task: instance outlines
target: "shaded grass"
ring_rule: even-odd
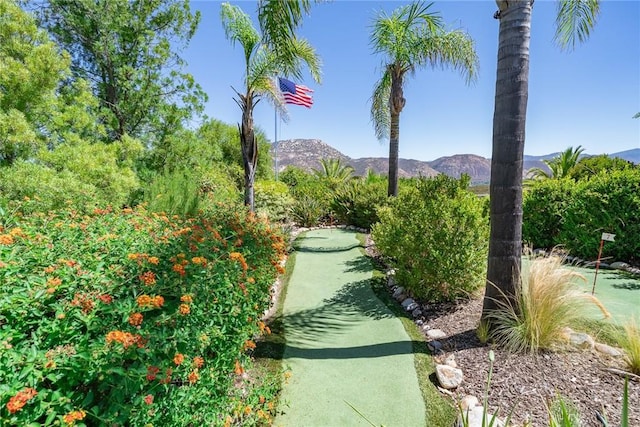
[[[406,314],[402,308],[389,294],[385,286],[385,276],[379,271],[375,271],[372,281],[372,289],[376,295],[402,323],[413,344],[414,360],[415,367],[426,410],[425,414],[427,426],[451,426],[457,418],[456,410],[450,401],[444,399],[430,378],[435,376],[435,367],[425,339],[414,322]]]

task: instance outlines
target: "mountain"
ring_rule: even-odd
[[[277,163],[279,172],[290,165],[296,166],[308,171],[321,168],[320,159],[339,159],[343,164],[352,166],[357,176],[365,175],[369,169],[376,173],[386,175],[388,171],[388,158],[373,157],[353,159],[320,140],[316,139],[293,139],[279,141],[277,147]],[[491,160],[483,157],[471,154],[460,154],[451,156],[443,157],[428,162],[410,159],[399,159],[399,177],[405,177],[424,176],[429,177],[442,173],[457,178],[464,173],[470,175],[472,184],[487,184],[490,180],[490,172]],[[525,155],[523,168],[525,177],[529,169],[536,167],[544,169],[548,169],[542,161],[556,157],[559,153],[552,153],[547,155],[537,156]],[[610,157],[619,157],[635,163],[640,163],[640,148],[609,154]],[[272,145],[271,151],[272,155],[276,159],[276,151]]]

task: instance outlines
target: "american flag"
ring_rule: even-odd
[[[313,90],[305,86],[296,84],[284,78],[278,78],[280,91],[281,91],[285,101],[285,103],[299,105],[310,108],[313,103],[313,100],[310,94]]]

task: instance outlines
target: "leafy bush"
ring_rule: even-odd
[[[470,179],[466,176],[459,180],[442,175],[429,179],[416,179],[414,188],[402,190],[398,197],[392,198],[387,206],[377,211],[381,221],[373,227],[373,236],[378,248],[394,267],[399,282],[417,297],[431,301],[449,301],[466,296],[483,285],[486,265],[488,230],[487,218],[483,216],[483,205],[481,200],[467,190]]]
[[[0,417],[5,425],[51,425],[83,420],[90,425],[194,425],[253,424],[266,419],[273,405],[263,394],[273,386],[266,382],[257,391],[246,385],[238,387],[248,363],[247,352],[254,348],[253,337],[269,331],[259,319],[270,302],[269,288],[277,273],[285,245],[282,236],[274,232],[269,225],[239,210],[216,209],[207,217],[183,219],[127,209],[122,212],[98,209],[90,216],[64,211],[23,218],[5,216],[0,227],[0,358]]]
[[[573,196],[567,204],[559,240],[571,254],[585,258],[594,258],[597,254],[602,231],[616,234],[615,242],[604,245],[603,256],[627,261],[636,259],[640,253],[640,169],[628,169],[601,173],[588,180],[577,183]]]
[[[607,311],[595,297],[584,293],[575,287],[574,281],[577,277],[584,279],[581,275],[568,269],[561,268],[562,262],[559,257],[553,256],[544,258],[536,258],[529,263],[528,271],[522,275],[522,283],[516,299],[516,307],[503,303],[499,309],[487,314],[492,326],[492,335],[496,342],[510,351],[534,353],[541,349],[548,349],[562,341],[564,336],[563,329],[572,325],[583,316],[582,308],[585,304],[594,303],[600,308],[605,316],[609,316]]]
[[[292,218],[297,225],[304,227],[311,227],[319,225],[321,221],[326,215],[327,211],[324,203],[310,196],[303,196],[303,197],[294,201],[291,211]]]
[[[551,248],[562,243],[558,237],[563,227],[565,213],[567,208],[571,203],[576,183],[569,179],[543,179],[532,181],[524,192],[523,209],[523,225],[522,229],[523,241],[535,248]]]
[[[339,222],[349,225],[370,229],[372,225],[379,220],[377,212],[377,208],[384,205],[388,201],[386,184],[383,180],[374,181],[372,180],[368,181],[357,179],[350,181],[337,190],[331,205],[331,208]]]
[[[201,187],[196,174],[189,170],[177,170],[157,175],[146,190],[145,199],[148,209],[153,212],[164,213],[171,215],[179,215],[192,217],[197,214],[202,202],[202,198]]]
[[[255,206],[256,212],[266,215],[271,221],[283,222],[288,220],[293,202],[293,198],[289,195],[288,188],[285,183],[274,181],[258,181],[255,185]]]
[[[331,203],[334,193],[329,187],[327,181],[305,172],[302,169],[294,167],[287,167],[282,173],[280,177],[281,181],[288,185],[290,194],[294,198],[295,202],[292,208],[292,214],[294,221],[303,226],[313,226],[328,218],[332,215],[331,208]],[[303,212],[308,208],[310,212]]]

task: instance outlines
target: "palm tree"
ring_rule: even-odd
[[[528,94],[530,30],[533,0],[496,0],[499,8],[494,17],[500,20],[497,74],[493,126],[493,140],[490,189],[490,214],[491,222],[486,289],[483,308],[483,321],[489,321],[489,314],[506,303],[515,308],[515,297],[520,281],[522,245],[522,179],[526,114]],[[560,0],[558,4],[555,39],[562,48],[574,48],[577,41],[583,42],[588,36],[599,11],[599,0]]]
[[[378,139],[385,139],[389,136],[389,173],[388,196],[396,196],[398,191],[399,118],[406,101],[403,95],[404,78],[407,73],[412,73],[418,68],[429,66],[434,67],[450,67],[461,72],[470,83],[477,75],[478,59],[472,39],[462,31],[446,31],[439,14],[427,12],[431,5],[417,2],[395,9],[390,16],[382,12],[375,20],[370,38],[375,53],[384,54],[383,71],[382,77],[375,86],[372,98],[371,116]]]
[[[314,175],[319,178],[324,179],[328,182],[332,189],[337,189],[342,184],[350,180],[353,176],[354,169],[352,166],[343,164],[341,160],[337,158],[333,158],[329,159],[320,159],[321,169],[313,169]]]
[[[542,160],[548,167],[550,171],[549,173],[540,168],[532,168],[529,172],[529,177],[533,179],[548,179],[552,178],[559,179],[569,177],[572,171],[578,163],[580,155],[585,151],[580,145],[575,149],[571,146],[557,156],[549,160]]]
[[[234,99],[242,111],[242,120],[239,127],[241,149],[243,160],[245,189],[244,202],[252,212],[254,208],[254,185],[256,168],[258,156],[258,147],[254,129],[253,116],[253,111],[257,103],[264,97],[272,101],[279,110],[284,113],[284,102],[278,89],[274,83],[274,79],[278,74],[300,76],[303,63],[307,65],[310,73],[318,82],[320,78],[319,71],[320,65],[319,58],[312,47],[306,40],[293,37],[288,41],[290,50],[296,55],[286,56],[278,54],[276,48],[265,44],[259,32],[255,29],[249,16],[238,7],[224,2],[221,7],[221,17],[226,36],[233,44],[238,43],[243,47],[245,60],[244,89],[242,93],[234,89],[237,95]]]

